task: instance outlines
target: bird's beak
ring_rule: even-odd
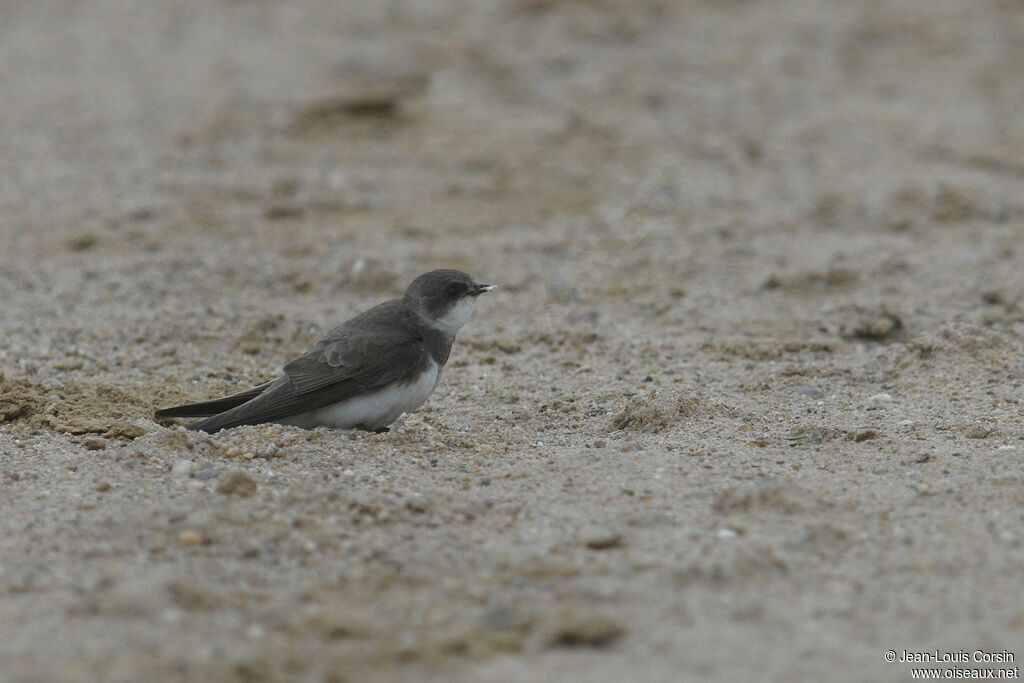
[[[477,284],[470,290],[467,295],[475,297],[483,293],[490,291],[496,288],[496,285],[486,284]]]

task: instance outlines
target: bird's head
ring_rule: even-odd
[[[469,319],[477,296],[493,289],[494,285],[478,284],[467,274],[461,271],[452,269],[440,269],[428,272],[416,278],[407,289],[404,296],[404,301],[432,327],[453,337]]]

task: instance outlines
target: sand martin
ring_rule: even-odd
[[[457,333],[470,318],[477,296],[492,289],[494,285],[478,284],[464,272],[448,269],[430,271],[414,279],[402,298],[384,302],[330,330],[309,352],[285,364],[283,376],[243,392],[221,398],[156,411],[155,417],[207,417],[187,427],[211,433],[227,428],[271,422],[308,428],[323,427],[380,431],[404,413],[413,411],[425,402],[437,385]]]

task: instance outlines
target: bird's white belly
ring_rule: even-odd
[[[359,427],[367,429],[378,429],[393,422],[404,413],[413,411],[425,402],[440,380],[441,368],[432,360],[430,367],[416,380],[407,384],[393,384],[384,388],[280,420],[279,423],[294,425],[306,428],[325,427],[344,429]]]

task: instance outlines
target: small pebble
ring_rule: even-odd
[[[181,544],[190,546],[201,545],[204,543],[204,537],[201,532],[194,530],[184,530],[178,534],[178,539]]]
[[[202,481],[214,478],[220,475],[220,470],[215,468],[210,468],[193,472],[192,476],[194,479]]]
[[[879,394],[872,395],[869,400],[874,403],[890,403],[894,401],[893,396],[887,393],[877,393]]]
[[[94,451],[95,450],[103,450],[107,448],[107,444],[106,440],[98,437],[88,437],[83,442],[83,446],[88,450]]]
[[[588,647],[599,648],[609,645],[621,637],[625,631],[622,625],[616,620],[608,616],[583,612],[567,611],[556,618],[549,631],[546,642],[549,647]]]
[[[580,540],[587,548],[594,549],[606,549],[615,547],[621,544],[623,538],[622,534],[616,531],[605,527],[597,526],[588,526],[583,529],[580,535]]]
[[[853,440],[856,442],[861,442],[873,439],[879,436],[879,432],[872,428],[860,428],[853,436]]]
[[[177,477],[189,477],[195,470],[195,465],[194,461],[185,459],[176,461],[172,466],[170,472],[171,475]]]
[[[243,471],[239,470],[233,470],[225,475],[224,479],[216,486],[216,492],[227,495],[238,495],[243,497],[247,497],[253,494],[257,488],[257,483],[253,478]]]
[[[255,451],[254,456],[258,458],[270,459],[276,456],[279,451],[279,445],[271,443],[260,447]]]

